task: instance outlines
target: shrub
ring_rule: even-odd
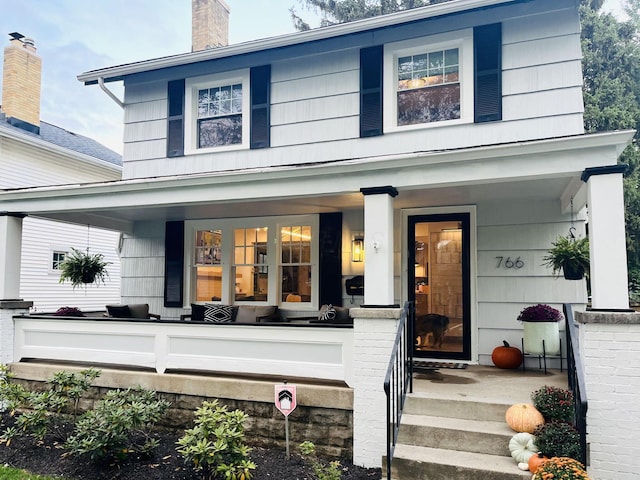
[[[110,390],[96,405],[94,409],[83,414],[76,424],[74,434],[66,440],[65,446],[74,456],[87,455],[92,459],[109,456],[122,459],[131,453],[139,453],[148,454],[159,443],[147,433],[166,412],[170,405],[167,401],[157,398],[156,392],[137,387],[124,390]]]
[[[548,458],[557,457],[569,457],[575,459],[581,459],[580,435],[577,429],[573,426],[564,422],[553,421],[544,424],[536,428],[533,434],[535,437],[535,445],[540,449],[540,454]]]
[[[301,443],[299,447],[300,451],[303,456],[312,456],[311,465],[317,480],[341,480],[342,475],[340,462],[336,460],[332,461],[327,465],[322,463],[315,455],[315,446],[311,441],[306,441]]]
[[[7,405],[13,412],[20,408],[25,410],[17,418],[15,427],[4,429],[1,439],[9,444],[11,439],[16,436],[27,434],[41,440],[49,433],[60,435],[58,431],[60,426],[65,423],[65,418],[70,409],[75,420],[79,399],[90,388],[91,384],[100,374],[99,370],[91,368],[74,373],[62,371],[56,373],[47,382],[51,387],[47,390],[40,392],[29,392],[17,385],[11,386],[9,378],[5,377],[2,381],[3,396],[8,396]]]
[[[195,426],[191,429],[186,430],[184,436],[178,440],[178,451],[183,457],[186,463],[191,463],[202,475],[203,480],[213,480],[217,474],[228,480],[249,480],[252,476],[251,470],[255,469],[255,465],[249,458],[250,448],[244,444],[244,423],[248,416],[240,410],[228,411],[227,407],[219,405],[218,400],[204,402],[195,412]]]
[[[581,463],[574,459],[565,457],[555,457],[544,461],[540,466],[533,477],[533,479],[538,480],[591,480]]]
[[[85,317],[84,313],[79,309],[76,307],[70,307],[66,306],[60,308],[55,312],[52,314],[55,316],[62,316],[81,317]]]
[[[544,386],[533,392],[531,396],[532,402],[536,409],[541,412],[544,417],[546,422],[554,421],[555,420],[564,422],[573,423],[574,419],[574,403],[572,391],[552,386]]]

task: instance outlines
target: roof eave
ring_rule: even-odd
[[[88,85],[97,83],[101,77],[105,82],[118,81],[129,75],[150,71],[240,55],[266,50],[322,40],[403,23],[489,7],[500,4],[513,3],[519,0],[453,0],[451,1],[403,11],[397,13],[364,19],[351,22],[273,37],[251,41],[229,46],[186,53],[93,70],[78,75],[78,80]]]

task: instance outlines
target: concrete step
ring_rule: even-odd
[[[519,470],[514,460],[510,457],[477,453],[457,451],[410,445],[398,444],[395,449],[391,470],[393,480],[475,480],[479,479],[488,480],[531,480],[531,473]],[[383,478],[386,478],[386,459],[383,459]]]
[[[492,421],[497,422],[505,422],[505,413],[512,403],[502,403],[498,401],[494,401],[488,402],[481,399],[452,399],[448,397],[423,394],[408,394],[405,403],[403,414],[425,415],[442,417]]]
[[[402,444],[487,454],[494,455],[510,456],[508,442],[515,433],[508,427],[504,421],[499,422],[483,420],[474,420],[411,414],[403,413],[398,442]]]

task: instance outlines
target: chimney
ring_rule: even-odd
[[[192,52],[228,45],[228,41],[229,19],[230,9],[224,0],[192,0]]]
[[[19,33],[15,32],[10,34],[10,43],[4,50],[3,78],[2,89],[2,110],[9,123],[34,133],[39,133],[40,119],[41,69],[41,59],[36,53],[35,42],[31,39],[25,37]]]

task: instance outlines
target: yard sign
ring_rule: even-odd
[[[282,414],[286,417],[295,409],[297,405],[296,396],[296,386],[288,385],[275,385],[275,405]]]

